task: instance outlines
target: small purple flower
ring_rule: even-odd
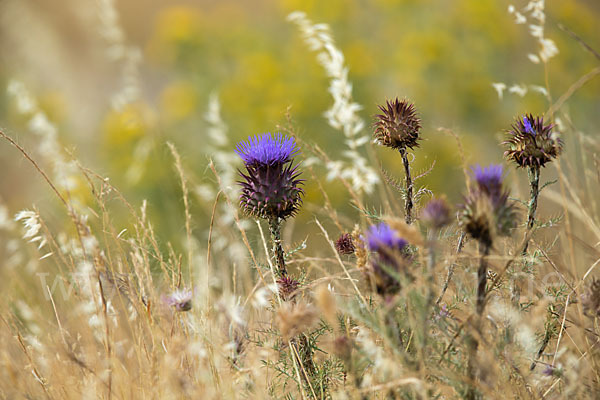
[[[236,147],[236,152],[242,159],[246,166],[256,166],[257,164],[268,165],[283,164],[288,162],[299,153],[294,138],[289,138],[279,133],[274,136],[270,133],[265,133],[261,136],[256,135],[238,143]]]
[[[421,221],[431,228],[435,229],[439,229],[450,223],[451,219],[450,208],[444,198],[434,198],[428,203],[421,213]]]
[[[382,222],[381,224],[371,226],[367,234],[367,242],[370,250],[376,252],[382,249],[395,250],[401,250],[407,246],[408,242],[399,236],[397,232],[388,225]]]
[[[169,295],[163,297],[164,302],[168,305],[173,307],[177,311],[189,311],[192,307],[192,302],[193,294],[192,290],[183,288],[176,290]]]
[[[385,223],[371,226],[362,240],[367,243],[370,250],[375,253],[373,256],[369,273],[369,278],[374,284],[378,293],[385,296],[397,293],[400,289],[400,282],[397,275],[402,271],[406,273],[406,266],[410,258],[405,252],[408,242],[399,236],[398,233]]]
[[[435,314],[433,319],[437,321],[444,319],[445,319],[451,316],[446,304],[443,304],[440,308],[437,314]]]
[[[525,131],[535,136],[536,133],[535,132],[531,124],[531,123],[527,117],[528,116],[523,116],[523,125],[525,129]]]

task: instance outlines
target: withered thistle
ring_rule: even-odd
[[[531,114],[518,118],[507,133],[507,137],[503,144],[506,149],[504,153],[506,159],[515,163],[518,168],[527,168],[530,185],[530,200],[528,205],[527,228],[528,231],[532,229],[535,221],[539,192],[540,169],[559,156],[562,151],[562,141],[554,130],[555,125],[550,123],[545,125],[542,116],[535,117]],[[523,250],[524,254],[527,250],[527,241]]]
[[[251,137],[237,144],[236,152],[242,159],[246,168],[246,173],[239,172],[242,180],[238,182],[241,186],[240,206],[247,215],[268,220],[273,244],[273,251],[276,257],[278,268],[277,272],[280,277],[287,274],[280,234],[281,222],[286,219],[296,214],[302,203],[303,190],[301,186],[305,180],[299,178],[301,173],[298,169],[298,165],[293,165],[293,157],[299,153],[294,139],[278,134],[274,136],[268,132],[260,136]]]
[[[403,161],[406,177],[405,219],[410,224],[412,220],[413,196],[413,187],[410,171],[410,167],[407,155],[407,148],[412,149],[419,146],[421,122],[418,116],[414,105],[406,100],[399,101],[397,97],[395,100],[388,100],[384,106],[378,106],[382,113],[375,115],[374,131],[375,141],[379,144],[399,151]]]

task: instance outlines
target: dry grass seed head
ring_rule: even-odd
[[[318,315],[317,311],[313,306],[303,303],[292,304],[290,303],[284,303],[277,311],[276,322],[284,340],[287,341],[299,334],[312,328],[318,319]]]

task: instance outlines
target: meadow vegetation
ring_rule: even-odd
[[[416,2],[375,1],[367,7],[376,17],[388,11],[435,19],[455,28],[442,36],[438,25],[421,33],[410,21],[396,40],[389,39],[392,26],[381,23],[372,47],[360,37],[340,47],[334,38],[346,19],[355,23],[358,5],[318,7],[310,2],[281,1],[287,32],[277,40],[297,41],[297,46],[278,46],[256,27],[247,32],[242,15],[232,12],[238,28],[224,29],[211,19],[232,10],[173,7],[161,12],[146,48],[135,45],[121,25],[117,4],[112,0],[98,0],[93,9],[106,53],[119,72],[120,83],[106,98],[104,115],[93,129],[101,132],[89,161],[62,132],[68,124],[54,105],[16,76],[1,76],[7,92],[0,102],[0,153],[14,165],[3,170],[0,203],[0,399],[250,398],[303,399],[597,398],[600,391],[600,233],[598,116],[586,111],[599,109],[600,42],[578,31],[588,32],[586,6],[562,5],[550,16],[543,0],[501,6],[460,0],[454,26],[438,12],[425,17]],[[491,52],[517,51],[538,75],[497,77],[484,82],[460,43],[462,36]],[[508,15],[507,36],[520,35],[533,50],[512,47],[492,28],[480,42],[471,35],[485,24],[476,16]],[[386,64],[403,64],[406,80],[429,86],[414,85],[413,97],[399,89],[378,91],[385,79],[378,75]],[[143,93],[146,65],[177,71],[153,104]],[[442,80],[434,57],[454,48],[448,68],[474,80]],[[206,75],[225,83],[210,94],[194,66],[203,63]],[[410,50],[422,38],[428,46],[403,56],[393,46]],[[262,52],[244,52],[246,42],[263,43]],[[365,17],[361,32],[377,22]],[[318,91],[306,83],[318,75]],[[428,95],[456,87],[455,94]],[[500,83],[505,78],[535,83]],[[36,189],[21,189],[19,179]],[[488,132],[474,139],[471,130]],[[221,53],[212,47],[219,44],[229,51]],[[8,1],[6,10],[19,10]],[[228,52],[239,55],[234,64]]]

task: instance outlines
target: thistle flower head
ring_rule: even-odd
[[[502,189],[504,170],[502,164],[491,164],[486,167],[481,167],[480,165],[476,165],[471,168],[473,177],[477,186],[477,190],[484,192],[494,199],[497,199],[502,196]]]
[[[465,198],[465,202],[461,207],[460,224],[471,237],[488,246],[492,244],[494,237],[498,235],[507,236],[515,225],[516,215],[513,204],[508,203],[508,191],[503,188],[503,167],[499,165],[491,165],[484,167],[477,165],[472,168],[472,173],[476,184]]]
[[[517,118],[508,134],[506,139],[503,143],[506,149],[504,155],[507,159],[516,163],[518,167],[544,167],[546,163],[551,161],[561,153],[562,149],[562,142],[553,130],[555,126],[554,124],[545,125],[541,116],[535,117],[531,114]]]
[[[406,100],[399,101],[396,97],[395,101],[387,100],[385,106],[378,106],[382,113],[375,116],[376,120],[374,124],[375,130],[375,140],[380,144],[395,149],[402,149],[418,147],[419,133],[421,128],[420,119],[417,115],[414,105]]]
[[[280,278],[276,281],[278,285],[280,297],[285,301],[288,301],[294,298],[300,283],[288,275],[287,275]]]
[[[340,255],[344,255],[353,254],[355,251],[355,246],[352,237],[352,235],[348,233],[344,233],[339,237],[335,243],[336,250]]]
[[[391,295],[397,293],[400,289],[400,283],[398,279],[397,273],[404,269],[405,265],[409,258],[405,251],[407,247],[408,242],[399,236],[397,232],[384,222],[379,224],[371,226],[368,231],[366,237],[362,239],[368,246],[371,251],[375,253],[371,263],[370,267],[367,271],[369,280],[373,282],[378,293],[382,295]]]
[[[298,150],[294,138],[289,138],[279,133],[274,136],[270,133],[265,133],[261,136],[256,135],[238,143],[236,147],[236,152],[242,159],[246,166],[266,165],[271,166],[278,164],[283,164],[291,161],[294,156],[298,154]]]
[[[421,213],[421,221],[431,228],[435,229],[439,229],[450,223],[451,219],[451,211],[449,206],[447,202],[444,198],[434,198],[424,208]]]
[[[304,191],[300,186],[305,180],[299,179],[300,173],[297,165],[293,167],[293,157],[298,151],[293,138],[288,138],[280,134],[273,138],[269,133],[262,136],[251,138],[246,142],[240,142],[236,150],[246,165],[246,173],[239,172],[242,179],[239,183],[242,189],[240,200],[240,205],[243,211],[248,215],[255,217],[268,219],[277,218],[285,219],[296,214],[301,204]]]
[[[188,289],[179,289],[166,296],[163,298],[166,304],[173,307],[177,311],[189,311],[192,307],[192,302],[193,294],[192,290]]]

